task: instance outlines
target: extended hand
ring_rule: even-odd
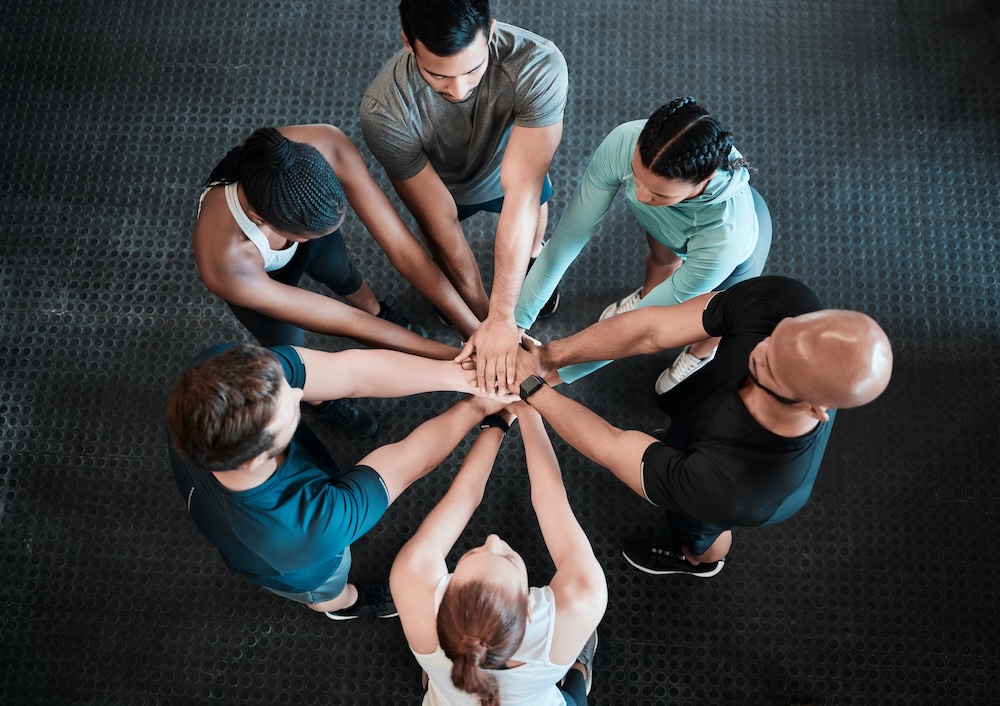
[[[524,333],[517,352],[516,377],[516,382],[519,386],[528,376],[535,375],[545,378],[550,371],[544,359],[544,347],[535,339]]]
[[[513,320],[503,320],[489,316],[471,336],[455,360],[460,361],[469,360],[475,352],[477,383],[483,394],[493,394],[497,392],[516,392],[514,387],[518,349],[518,330]]]

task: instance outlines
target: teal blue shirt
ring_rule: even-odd
[[[647,233],[683,259],[682,266],[641,300],[638,306],[677,304],[713,290],[753,253],[758,237],[758,223],[746,169],[717,171],[701,195],[671,206],[649,206],[637,201],[631,162],[645,119],[617,126],[598,147],[560,222],[526,277],[514,316],[519,327],[529,328],[569,267],[592,237],[622,186],[630,209]],[[605,361],[564,368],[559,374],[565,382],[571,382],[604,365]],[[740,158],[739,152],[734,148],[729,159]]]
[[[169,454],[178,488],[199,530],[215,545],[230,569],[258,585],[296,594],[311,591],[322,584],[338,570],[347,547],[375,525],[387,509],[389,498],[382,479],[374,469],[361,465],[343,473],[323,445],[304,423],[299,425],[287,450],[286,459],[264,483],[246,491],[235,491],[225,488],[211,473],[196,467],[169,444]],[[305,386],[306,369],[298,353],[290,345],[270,348],[281,364],[288,384],[296,389]],[[232,343],[207,350],[194,362],[199,363],[223,352]]]

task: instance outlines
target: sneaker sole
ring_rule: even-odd
[[[585,693],[589,696],[591,692],[593,684],[593,659],[599,645],[599,634],[595,628],[594,636],[595,635],[593,652],[591,656],[591,662],[585,681]]]
[[[360,439],[372,437],[378,433],[381,428],[381,424],[379,420],[373,416],[374,425],[365,430],[360,431],[347,429],[339,425],[324,414],[313,409],[312,405],[304,404],[301,409],[303,418],[308,418],[333,430],[351,437]]]
[[[665,570],[659,571],[650,569],[639,564],[634,561],[623,551],[622,555],[629,564],[638,570],[651,575],[686,575],[701,578],[707,578],[715,576],[721,571],[725,564],[724,559],[718,561],[715,569],[709,572],[693,572],[677,570]]]
[[[661,395],[673,389],[679,383],[675,383],[669,377],[670,368],[665,369],[657,379],[654,385],[654,391],[657,395]]]
[[[554,292],[554,304],[550,310],[543,312],[545,313],[540,312],[537,318],[541,320],[549,318],[557,312],[561,301],[561,295],[558,289]]]
[[[362,618],[362,616],[357,615],[337,615],[326,611],[325,614],[329,619],[337,621],[344,621]],[[395,613],[373,616],[364,616],[367,617],[373,617],[383,619],[398,617],[398,612],[393,612]]]

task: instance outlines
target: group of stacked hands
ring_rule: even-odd
[[[625,539],[623,554],[631,565],[650,574],[716,575],[724,566],[735,527],[780,523],[802,507],[810,494],[838,409],[874,400],[889,383],[893,354],[883,330],[862,312],[824,309],[808,286],[784,277],[760,277],[772,240],[769,210],[749,184],[750,167],[720,124],[691,98],[675,98],[647,118],[618,125],[600,144],[547,243],[549,164],[560,141],[568,81],[565,60],[551,41],[490,18],[488,0],[401,0],[403,48],[382,69],[363,97],[360,119],[365,141],[417,222],[424,245],[408,230],[346,134],[328,124],[259,129],[225,157],[209,176],[192,238],[202,278],[261,344],[219,345],[198,357],[169,393],[170,459],[187,509],[231,569],[260,586],[337,619],[399,616],[409,645],[428,678],[425,704],[586,704],[597,632],[608,599],[604,573],[573,514],[542,418],[567,442],[665,513],[663,534]],[[544,346],[524,332],[560,307],[559,283],[622,190],[650,245],[642,286],[606,308],[597,324]],[[494,534],[448,569],[446,558],[479,504],[502,441],[516,419],[523,438],[533,506],[556,570],[547,587],[531,587],[521,557]],[[400,551],[385,584],[351,584],[351,544],[370,529],[405,488],[440,464],[477,423],[481,430],[447,493]],[[616,427],[556,390],[618,358],[682,348],[653,386],[671,425],[659,437]],[[302,411],[353,435],[374,435],[379,422],[352,397],[395,397],[437,390],[467,391],[469,397],[343,472],[300,417]],[[401,274],[465,340],[461,350],[427,338],[425,330],[376,296],[348,255],[340,230],[349,204]],[[487,293],[461,222],[479,211],[498,212],[491,293]],[[316,351],[303,347],[304,330],[347,337],[380,350]],[[329,287],[342,301],[297,287],[303,273]]]

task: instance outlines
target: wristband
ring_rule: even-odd
[[[498,428],[506,435],[509,430],[510,426],[499,414],[490,414],[483,418],[479,426],[480,430],[488,428]]]

